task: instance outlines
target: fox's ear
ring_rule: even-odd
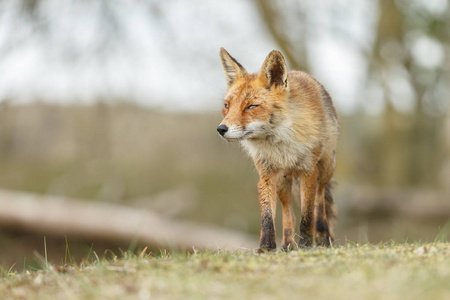
[[[235,59],[223,48],[221,48],[220,51],[220,56],[227,83],[228,86],[232,85],[236,80],[236,79],[244,77],[247,73],[244,67]]]
[[[278,50],[272,50],[266,58],[260,70],[259,77],[261,80],[266,82],[267,87],[271,87],[274,84],[278,86],[282,86],[287,87],[288,83],[287,82],[287,67],[283,55]]]

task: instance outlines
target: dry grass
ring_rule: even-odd
[[[24,272],[18,274],[5,272],[4,278],[0,280],[0,299],[212,299],[286,299],[291,298],[314,299],[450,299],[450,243],[435,242],[427,244],[398,244],[394,243],[374,245],[348,245],[331,249],[318,248],[287,253],[279,252],[258,255],[249,250],[234,253],[205,251],[192,254],[164,253],[157,257],[124,253],[122,258],[97,259],[93,262],[79,266],[48,266],[47,270]]]

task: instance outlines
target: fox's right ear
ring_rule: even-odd
[[[236,79],[244,77],[247,73],[244,67],[235,59],[223,48],[221,48],[220,51],[220,56],[223,68],[227,82],[227,85],[230,86],[236,81]]]
[[[288,87],[288,83],[287,78],[288,75],[287,68],[283,55],[278,50],[272,50],[266,58],[261,69],[259,74],[259,78],[264,81],[269,89],[273,85],[279,86]]]

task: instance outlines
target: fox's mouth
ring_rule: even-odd
[[[227,135],[226,133],[223,137],[222,135],[221,137],[230,142],[240,141],[245,139],[250,138],[253,133],[253,131],[244,131],[242,135],[237,137],[227,137]]]

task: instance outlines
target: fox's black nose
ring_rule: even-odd
[[[223,125],[219,125],[217,128],[218,133],[222,136],[224,136],[224,134],[228,131],[228,127],[227,126],[222,124]]]

